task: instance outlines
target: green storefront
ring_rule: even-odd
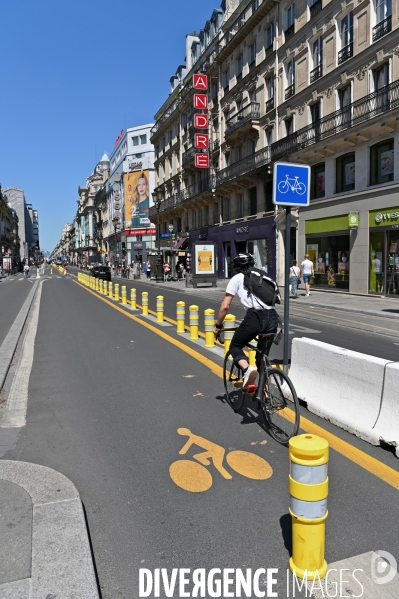
[[[372,293],[377,293],[389,296],[399,296],[399,207],[391,207],[393,208],[374,210],[369,212],[369,228],[370,232],[369,255],[369,291]]]

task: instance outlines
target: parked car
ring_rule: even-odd
[[[109,267],[104,265],[95,265],[91,270],[91,275],[97,278],[102,279],[109,281],[111,281],[111,271]]]

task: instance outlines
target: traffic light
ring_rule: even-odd
[[[122,240],[122,252],[126,252],[126,242],[123,242]]]
[[[35,246],[35,250],[40,250],[39,242],[37,241],[36,240]]]

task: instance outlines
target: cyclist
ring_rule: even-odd
[[[243,372],[243,391],[249,386],[255,384],[258,374],[257,370],[249,364],[243,351],[243,347],[261,333],[267,334],[276,332],[280,321],[274,305],[266,305],[256,296],[249,291],[244,285],[244,273],[249,267],[254,266],[254,257],[248,253],[239,253],[233,260],[233,265],[237,274],[232,277],[226,288],[226,295],[221,304],[215,326],[214,332],[217,338],[222,329],[224,319],[229,309],[234,296],[238,295],[242,305],[246,311],[246,315],[234,334],[229,347],[235,364],[239,366]],[[281,303],[280,293],[277,286],[276,302]],[[269,351],[272,341],[271,339],[266,350]],[[258,340],[258,347],[261,347],[262,341]]]

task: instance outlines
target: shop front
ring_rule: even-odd
[[[370,233],[369,254],[369,289],[370,293],[375,293],[393,297],[399,297],[399,207],[369,211],[369,229]]]
[[[276,278],[276,230],[274,216],[250,220],[216,227],[209,227],[190,232],[190,252],[193,241],[210,241],[217,244],[217,268],[218,278],[230,278],[234,273],[232,269],[232,259],[240,252],[250,252],[254,257],[256,266],[269,274],[272,278]]]
[[[312,287],[332,290],[349,291],[350,261],[350,234],[348,214],[305,221],[306,245],[305,243],[306,252],[313,263],[314,267],[314,278],[311,282]],[[299,263],[303,260],[300,256]]]

